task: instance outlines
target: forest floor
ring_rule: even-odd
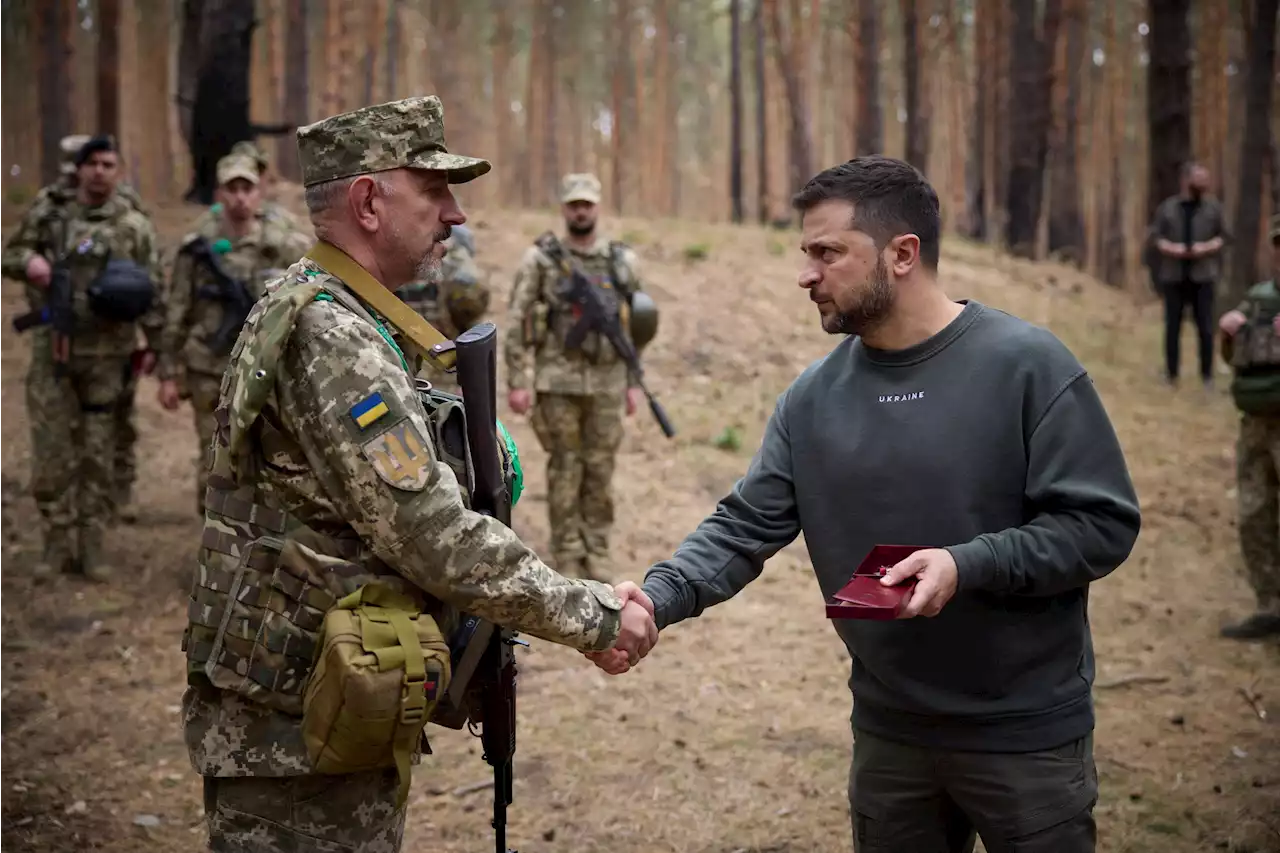
[[[1100,778],[1099,849],[1107,853],[1280,850],[1280,646],[1219,640],[1219,625],[1247,613],[1252,601],[1238,564],[1233,491],[1235,416],[1226,393],[1166,388],[1159,380],[1159,309],[1057,265],[1014,261],[948,238],[941,270],[946,290],[1008,311],[1057,332],[1092,372],[1124,445],[1143,508],[1142,534],[1129,562],[1092,589],[1090,613],[1098,662],[1096,751]],[[519,652],[519,722],[509,846],[519,850],[795,853],[850,849],[846,786],[851,744],[847,654],[826,620],[802,541],[772,559],[760,579],[733,600],[665,633],[651,657],[632,673],[611,680],[569,649],[538,641]],[[23,388],[29,346],[8,325],[24,307],[20,286],[7,282],[3,294],[3,820],[3,841],[9,851],[174,851],[203,849],[201,787],[186,758],[178,727],[186,592],[200,525],[194,514],[195,435],[189,410],[168,414],[155,403],[156,381],[144,378],[138,394],[141,521],[112,531],[108,546],[119,576],[105,587],[64,577],[36,586],[28,575],[39,551],[37,516],[28,488],[32,464]],[[799,258],[795,232],[605,218],[604,227],[635,245],[662,313],[660,333],[646,353],[647,376],[680,431],[667,442],[645,411],[630,422],[616,472],[618,579],[640,579],[646,566],[668,555],[745,469],[778,393],[806,366],[834,345],[794,282]],[[491,849],[489,772],[473,736],[432,727],[433,752],[414,773],[405,850],[472,851]],[[492,275],[499,323],[515,265],[534,235],[557,224],[553,215],[485,211],[473,214],[482,266]],[[529,480],[514,523],[537,550],[547,545],[544,461],[527,419],[499,411],[518,439]],[[198,210],[173,205],[157,212],[158,227],[170,248]],[[1261,693],[1266,720],[1244,696]]]

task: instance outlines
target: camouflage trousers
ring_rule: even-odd
[[[119,408],[124,395],[127,359],[72,355],[63,376],[58,377],[48,348],[36,345],[27,377],[26,394],[31,431],[32,491],[42,518],[46,560],[61,562],[77,556],[92,561],[97,555],[116,500]]]
[[[199,516],[204,517],[205,498],[210,460],[210,450],[214,436],[215,420],[214,413],[218,404],[221,382],[221,378],[206,374],[188,373],[185,382],[185,390],[190,399],[198,443],[196,462],[196,509]]]
[[[1280,417],[1244,414],[1241,419],[1237,448],[1237,480],[1240,545],[1247,575],[1262,611],[1280,613]]]
[[[550,547],[556,569],[563,574],[607,580],[610,567],[609,534],[615,517],[611,488],[616,456],[623,434],[622,401],[613,395],[577,395],[538,393],[533,407],[532,426],[541,445],[548,454],[547,470]]]
[[[130,502],[137,472],[136,459],[136,445],[138,436],[135,420],[136,407],[137,377],[133,371],[131,364],[127,363],[122,369],[122,392],[117,404],[115,412],[117,441],[114,468],[116,488],[116,501],[122,505]]]
[[[406,810],[396,805],[397,779],[395,769],[346,775],[314,775],[283,777],[204,777],[204,808],[209,837],[209,850],[219,853],[383,853],[399,853],[402,844]]]

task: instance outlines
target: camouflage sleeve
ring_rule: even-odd
[[[505,357],[507,386],[510,390],[525,389],[531,386],[532,353],[525,343],[524,330],[537,301],[544,269],[540,262],[541,254],[536,247],[530,247],[526,252],[516,273],[508,307],[506,327],[503,342],[503,352]]]
[[[195,286],[195,270],[193,260],[189,254],[180,252],[175,255],[163,305],[163,320],[156,347],[158,352],[157,365],[158,376],[161,380],[176,379],[182,370],[181,355],[191,331]]]
[[[40,252],[40,221],[44,214],[38,199],[24,216],[17,229],[5,244],[0,262],[0,270],[4,277],[26,282],[26,267],[31,258]]]
[[[335,508],[384,561],[427,592],[465,611],[537,637],[585,651],[611,648],[619,629],[621,603],[607,584],[564,577],[547,567],[507,526],[466,508],[452,470],[435,456],[423,408],[397,355],[368,322],[331,303],[318,302],[306,307],[294,332],[277,385],[282,416],[290,433],[296,437]]]
[[[135,237],[134,249],[135,253],[134,261],[148,270],[154,289],[154,296],[150,308],[139,322],[150,346],[155,348],[165,321],[165,305],[167,294],[165,279],[161,263],[157,236],[152,221],[141,213],[135,213],[138,221]]]

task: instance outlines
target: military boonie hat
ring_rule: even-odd
[[[601,183],[595,175],[588,173],[573,173],[565,176],[562,181],[561,203],[567,203],[577,201],[584,201],[599,205],[601,198]]]
[[[236,153],[232,153],[221,158],[217,163],[216,174],[217,182],[221,187],[236,179],[243,179],[248,181],[252,184],[258,184],[260,179],[257,162],[251,157]]]
[[[81,148],[92,138],[88,134],[75,134],[62,137],[59,144],[61,158],[59,167],[62,174],[71,174],[76,172],[75,159]]]
[[[402,168],[446,171],[449,183],[468,182],[489,172],[492,166],[487,160],[449,153],[445,144],[443,105],[438,97],[430,94],[366,107],[331,117],[301,128],[297,131],[298,149],[304,187],[338,179]]]

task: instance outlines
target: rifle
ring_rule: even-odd
[[[255,301],[244,282],[235,278],[226,270],[219,255],[213,249],[206,237],[199,236],[185,244],[179,252],[190,255],[194,261],[204,264],[214,278],[214,286],[202,286],[197,293],[197,297],[223,302],[223,318],[217,330],[202,340],[215,355],[224,356],[229,354],[242,327],[254,305]]]
[[[16,332],[21,333],[38,326],[49,325],[51,329],[51,345],[56,378],[65,375],[70,354],[74,328],[73,297],[69,264],[65,257],[52,265],[45,305],[13,319],[12,326]]]
[[[477,687],[483,758],[493,768],[495,849],[500,853],[516,853],[506,849],[506,810],[513,798],[513,760],[516,730],[516,709],[514,645],[528,645],[509,630],[472,616],[465,616],[461,627],[451,639],[456,664],[447,702],[460,705],[469,680]],[[496,388],[497,329],[493,323],[485,321],[460,334],[452,346],[456,352],[456,373],[462,393],[468,442],[474,473],[474,485],[471,496],[472,508],[509,526],[511,518],[511,496],[497,447]]]
[[[575,260],[571,258],[554,235],[549,232],[537,240],[537,245],[560,270],[569,283],[564,297],[580,311],[580,317],[567,334],[564,343],[566,349],[579,349],[589,332],[597,332],[605,337],[626,365],[634,380],[646,396],[652,414],[667,438],[674,438],[676,431],[663,407],[644,384],[643,371],[637,351],[622,329],[616,301],[606,299],[601,289],[594,284]]]

